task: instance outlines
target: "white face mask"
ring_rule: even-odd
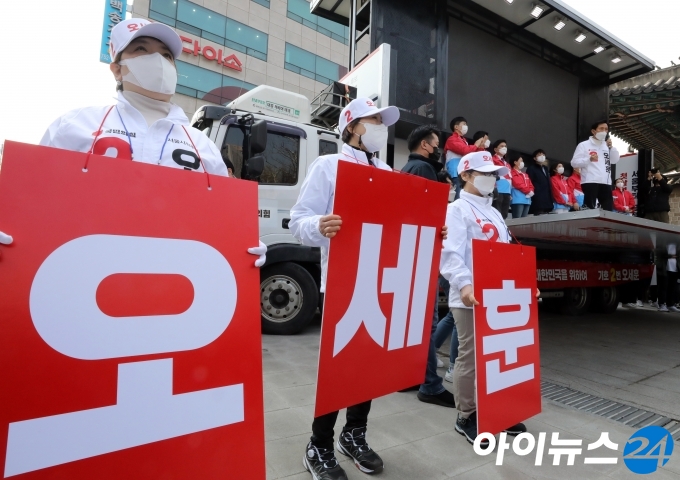
[[[609,132],[598,132],[595,134],[595,138],[600,141],[604,141],[605,140],[608,133]]]
[[[487,139],[485,142],[484,146],[485,148],[489,148],[491,143],[490,140]]]
[[[564,169],[563,167],[559,167],[558,169],[557,167],[557,173],[561,175],[564,173]]]
[[[616,187],[622,189],[624,186],[624,184],[620,182],[618,182],[617,184],[616,182]]]
[[[546,158],[544,155],[541,155],[536,158],[539,163],[541,163],[545,162]]]
[[[507,154],[507,147],[503,147],[498,150],[499,155],[503,156]]]
[[[473,176],[473,184],[482,195],[483,196],[488,196],[493,193],[496,183],[496,176],[489,176],[482,175],[478,176]]]
[[[468,131],[468,126],[466,125],[462,125],[461,128],[461,135],[466,135]]]
[[[524,162],[520,162],[519,165],[519,169],[523,169],[525,165]]]
[[[125,81],[131,83],[144,89],[152,92],[171,95],[175,93],[177,81],[177,71],[170,61],[163,57],[159,52],[155,53],[122,60],[118,64],[127,66],[129,72],[121,78]]]
[[[387,144],[388,138],[388,128],[383,124],[377,125],[373,124],[363,123],[362,124],[366,131],[360,138],[362,143],[366,148],[367,151],[373,153],[377,152],[384,148]]]

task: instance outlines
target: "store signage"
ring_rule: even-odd
[[[423,382],[425,373],[437,285],[436,281],[442,240],[440,231],[445,222],[448,189],[446,185],[411,175],[404,175],[354,164],[353,160],[338,162],[336,192],[333,211],[343,218],[342,231],[330,242],[328,279],[324,301],[315,417],[385,395]],[[385,217],[383,208],[367,208],[371,198],[382,198],[394,192],[400,192],[391,207],[393,214]],[[382,365],[390,365],[390,369],[379,376],[356,376],[356,364],[375,372]]]
[[[206,188],[204,174],[46,147],[6,142],[0,179],[0,217],[17,241],[3,251],[0,279],[0,383],[3,387],[0,414],[0,472],[7,478],[88,480],[201,479],[230,478],[262,480],[266,479],[261,350],[258,299],[259,273],[246,249],[258,240],[256,183],[210,175],[211,189]],[[219,226],[206,220],[220,217]],[[237,202],[244,208],[227,208]]]
[[[478,431],[496,434],[541,412],[540,356],[535,272],[536,268],[535,248],[478,240],[473,240],[472,247],[474,296],[481,303],[474,307],[474,327]]]
[[[198,40],[193,40],[184,36],[180,36],[182,42],[192,44],[192,48],[183,47],[183,52],[191,54],[195,56],[202,55],[206,60],[215,61],[219,64],[231,69],[238,71],[242,71],[242,63],[235,54],[231,54],[224,57],[225,53],[222,49],[216,49],[211,46],[205,46],[201,47]]]
[[[111,33],[112,29],[120,22],[125,19],[127,8],[127,0],[105,0],[104,18],[100,50],[100,61],[107,64],[111,63],[113,59],[110,56],[109,48]]]

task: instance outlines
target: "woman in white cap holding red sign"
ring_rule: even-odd
[[[315,160],[303,184],[296,204],[291,210],[290,229],[293,235],[305,245],[321,247],[321,293],[325,292],[330,239],[337,235],[342,225],[342,218],[332,213],[338,162],[345,161],[390,171],[389,165],[373,155],[387,145],[388,133],[387,127],[396,123],[399,118],[399,110],[395,107],[378,108],[368,97],[352,100],[341,112],[339,127],[344,143],[340,154],[321,156]],[[346,480],[347,476],[335,457],[333,440],[334,428],[338,415],[337,411],[313,419],[312,436],[307,446],[303,461],[305,468],[311,473],[313,480]],[[383,460],[369,446],[366,441],[367,418],[371,407],[371,401],[347,408],[347,421],[337,442],[338,451],[352,458],[356,466],[364,473],[373,474],[383,471]]]
[[[67,113],[51,124],[41,141],[41,145],[200,172],[228,176],[227,168],[216,146],[198,130],[191,127],[182,109],[170,102],[177,83],[175,60],[182,52],[182,42],[178,34],[166,25],[137,18],[121,21],[112,29],[109,49],[112,61],[110,68],[116,81],[118,94],[117,103],[111,106],[82,108]],[[260,241],[260,246],[248,250],[257,257],[256,266],[264,265],[266,248]]]
[[[487,152],[477,152],[464,155],[458,166],[458,174],[465,185],[458,200],[448,205],[446,221],[449,231],[448,237],[444,242],[440,264],[440,273],[450,283],[449,306],[453,315],[458,333],[459,347],[453,378],[454,397],[458,412],[455,430],[473,444],[478,434],[476,413],[474,334],[473,307],[479,304],[473,293],[472,262],[472,240],[477,239],[495,242],[510,243],[510,234],[501,215],[492,205],[494,189],[498,176],[506,176],[510,172],[507,167],[494,164],[491,154]],[[526,427],[520,423],[506,430],[507,434],[516,435],[526,431]],[[486,448],[489,444],[487,440],[482,440],[481,447]]]

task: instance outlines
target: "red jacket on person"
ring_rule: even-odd
[[[512,187],[518,190],[524,194],[528,194],[534,190],[533,184],[527,174],[522,172],[515,169],[511,169],[512,181]]]
[[[579,172],[574,171],[571,176],[567,178],[567,183],[572,190],[573,193],[573,191],[577,191],[582,192],[581,181],[581,176]]]
[[[554,202],[561,205],[566,205],[567,202],[573,204],[577,203],[574,195],[573,190],[568,184],[567,179],[562,175],[553,175],[550,180],[551,180],[551,186],[553,197]],[[567,200],[565,200],[563,194],[567,194]]]
[[[447,140],[445,144],[444,151],[444,157],[446,160],[446,155],[449,151],[457,155],[463,156],[469,153],[480,151],[484,151],[484,148],[479,148],[474,145],[469,145],[466,139],[462,137],[455,131]]]
[[[636,204],[635,198],[631,192],[625,189],[621,190],[619,188],[615,188],[612,193],[614,210],[620,212],[625,212],[625,207],[629,207],[631,212],[635,210]]]

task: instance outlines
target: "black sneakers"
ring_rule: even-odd
[[[303,464],[306,470],[310,472],[314,480],[348,480],[347,476],[335,457],[334,450],[330,449],[318,448],[309,442],[307,446],[305,455],[303,459]]]
[[[450,408],[454,408],[456,407],[454,399],[453,394],[447,390],[445,390],[437,395],[428,395],[418,392],[417,397],[421,402],[423,402],[441,406]]]
[[[471,444],[473,444],[478,434],[477,429],[477,425],[476,412],[474,412],[467,418],[462,418],[459,413],[456,423],[455,428],[457,432],[466,437],[467,441]],[[484,449],[488,448],[489,444],[488,440],[485,439],[480,442],[480,447]]]
[[[519,423],[503,431],[509,435],[514,436],[515,436],[528,431],[526,427],[523,423]]]
[[[370,448],[365,439],[366,427],[362,428],[356,428],[350,431],[343,431],[340,436],[337,442],[337,450],[344,455],[351,457],[359,470],[368,474],[376,474],[382,472],[384,467],[382,459]]]

